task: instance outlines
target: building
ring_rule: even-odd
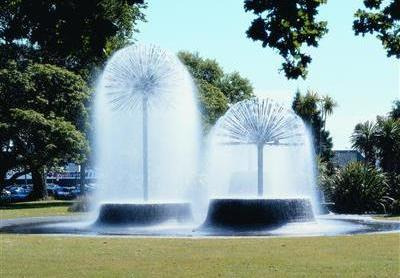
[[[354,162],[364,162],[365,158],[361,155],[361,153],[355,150],[333,150],[334,155],[332,161],[333,165],[340,168],[347,166],[349,163]]]
[[[46,183],[53,183],[64,186],[75,186],[80,184],[80,166],[73,163],[69,163],[64,166],[62,171],[58,172],[46,172]],[[85,172],[85,178],[87,183],[94,183],[96,180],[96,174],[94,169],[88,167]],[[32,184],[31,173],[26,174],[21,176],[16,179],[15,183],[23,185]],[[15,172],[10,170],[7,174],[6,179],[10,179]]]

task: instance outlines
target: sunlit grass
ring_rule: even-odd
[[[6,219],[26,217],[53,216],[68,215],[72,213],[68,211],[68,207],[72,205],[73,201],[64,201],[52,200],[50,201],[44,201],[26,202],[11,204],[6,204],[0,205],[0,219]]]
[[[1,235],[1,277],[286,277],[290,276],[301,277],[396,277],[399,273],[399,245],[400,241],[399,234],[385,234],[383,235],[371,235],[328,237],[286,238],[250,238],[204,239],[144,238],[118,238],[102,237],[98,238],[78,237],[58,237],[15,235]]]

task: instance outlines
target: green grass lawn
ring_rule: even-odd
[[[398,277],[400,262],[399,254],[400,234],[367,235],[334,237],[275,238],[192,239],[142,238],[119,238],[105,237],[97,238],[79,237],[8,235],[2,234],[1,239],[1,257],[0,261],[1,277],[285,277],[289,276],[304,277]]]
[[[0,205],[0,219],[6,219],[26,217],[51,216],[55,216],[72,214],[68,210],[69,206],[74,202],[72,201],[64,201],[52,200],[50,201],[42,201],[28,202],[9,204]]]

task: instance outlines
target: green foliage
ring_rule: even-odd
[[[74,125],[64,120],[63,118],[53,117],[46,118],[44,115],[33,110],[29,110],[13,109],[11,113],[11,122],[10,127],[14,130],[15,134],[12,138],[13,143],[20,154],[24,157],[24,161],[31,167],[35,167],[46,166],[50,167],[56,164],[63,164],[70,161],[74,161],[78,162],[83,159],[83,150],[87,147],[85,139],[82,133],[78,131]]]
[[[332,200],[335,204],[335,211],[342,213],[355,213],[378,212],[386,212],[385,197],[388,191],[387,179],[385,174],[379,170],[361,163],[351,163],[341,170],[333,177],[331,191]]]
[[[367,122],[357,124],[351,137],[352,147],[357,150],[364,155],[366,162],[372,166],[374,166],[376,162],[376,145],[377,139],[376,137],[377,127],[375,123],[369,121],[365,121]]]
[[[314,147],[316,152],[324,162],[329,162],[333,155],[332,148],[333,146],[329,131],[325,130],[325,126],[327,115],[333,114],[333,110],[336,105],[332,98],[325,96],[321,97],[316,93],[312,91],[309,91],[304,95],[297,91],[292,103],[292,108],[303,120],[310,128],[312,132],[314,141]]]
[[[215,60],[209,59],[205,59],[200,57],[198,53],[193,53],[182,51],[177,54],[179,58],[185,65],[191,74],[195,79],[207,82],[215,86],[219,84],[224,75],[223,71],[219,64]]]
[[[28,58],[40,63],[48,63],[63,66],[76,72],[80,72],[86,77],[93,66],[102,63],[112,51],[127,43],[132,36],[138,21],[144,20],[144,16],[140,10],[146,6],[139,0],[127,0],[123,1],[111,0],[89,0],[85,1],[75,0],[62,1],[50,0],[3,0],[0,5],[0,49],[10,59],[19,60]]]
[[[317,157],[317,170],[318,168],[317,177],[317,184],[319,189],[323,194],[325,201],[331,201],[332,199],[331,193],[332,177],[332,171],[330,166],[329,163],[323,160],[319,157]]]
[[[287,78],[292,79],[296,79],[299,77],[305,78],[307,74],[307,67],[312,60],[310,56],[304,52],[304,46],[317,47],[319,39],[328,31],[326,21],[316,21],[319,6],[326,3],[326,0],[268,0],[264,1],[256,0],[244,0],[244,7],[246,12],[251,11],[257,16],[247,31],[247,36],[256,41],[261,41],[263,47],[270,47],[277,50],[284,60],[282,68]]]
[[[242,100],[251,98],[253,95],[253,88],[249,80],[240,76],[239,72],[235,72],[230,74],[225,74],[221,80],[220,85],[221,90],[228,99],[230,104],[232,104]]]
[[[364,0],[365,11],[360,9],[355,13],[356,20],[353,23],[353,28],[356,35],[364,35],[368,33],[373,34],[375,33],[377,37],[382,43],[383,47],[386,49],[388,57],[393,56],[400,59],[400,0],[391,0],[387,1],[379,0]]]
[[[377,121],[376,140],[377,154],[380,160],[382,169],[386,172],[392,172],[400,174],[400,120],[395,120],[391,118],[378,117]]]
[[[372,167],[374,167],[377,160],[381,170],[387,175],[388,181],[388,185],[387,196],[381,201],[387,210],[396,213],[400,212],[400,120],[393,117],[377,117],[376,123],[372,122],[368,122],[357,124],[351,138],[354,148],[360,151],[365,156],[367,164]]]
[[[201,58],[198,53],[191,53],[182,51],[178,53],[178,57],[186,67],[196,81],[199,91],[199,100],[202,114],[203,126],[207,129],[215,123],[219,117],[223,115],[230,105],[239,101],[253,97],[253,89],[249,80],[240,76],[239,72],[229,73],[225,73],[219,64],[214,60]]]
[[[199,98],[201,106],[202,122],[206,124],[206,127],[216,122],[219,117],[225,113],[228,108],[228,101],[227,97],[223,94],[219,88],[205,81],[200,81],[198,84],[200,94]]]
[[[395,100],[397,101],[394,101],[392,109],[389,114],[389,115],[392,119],[399,120],[400,118],[400,100]]]
[[[83,133],[87,124],[87,112],[84,104],[90,93],[85,81],[79,76],[66,70],[55,66],[34,64],[24,68],[18,68],[15,63],[0,70],[0,104],[2,108],[0,112],[0,142],[1,146],[0,159],[0,176],[4,177],[5,172],[16,167],[24,167],[36,172],[41,171],[45,167],[51,167],[71,161],[79,162],[83,160],[88,150],[87,142]]]

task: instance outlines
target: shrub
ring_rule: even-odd
[[[333,177],[332,184],[332,200],[335,204],[335,211],[342,213],[354,213],[377,212],[386,212],[389,206],[387,199],[388,187],[387,178],[385,174],[379,170],[367,165],[360,163],[351,163],[342,169]]]

